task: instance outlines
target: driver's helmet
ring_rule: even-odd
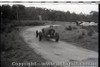
[[[53,34],[55,31],[53,28],[53,25],[50,25],[49,33]]]
[[[53,25],[50,25],[50,28],[53,28]]]

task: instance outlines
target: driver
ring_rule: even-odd
[[[53,26],[52,24],[49,28],[49,33],[53,34],[55,31],[53,27]]]
[[[42,29],[43,33],[48,34],[53,34],[55,31],[53,27],[53,25],[49,25],[51,26],[47,28],[44,28]]]

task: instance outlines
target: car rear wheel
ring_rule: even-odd
[[[40,31],[39,36],[39,41],[43,40],[42,39],[42,33]]]
[[[38,37],[38,31],[36,31],[36,37]]]
[[[59,35],[60,34],[56,33],[56,38],[55,39],[57,43],[59,40]]]

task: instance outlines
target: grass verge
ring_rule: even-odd
[[[98,52],[98,29],[97,31],[98,27],[96,26],[92,26],[84,27],[78,26],[80,27],[74,26],[69,25],[68,27],[68,25],[66,26],[55,27],[55,30],[59,33],[60,37],[61,40],[66,42],[73,43],[73,45],[74,45],[84,48]]]

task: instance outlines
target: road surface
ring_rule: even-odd
[[[36,30],[41,30],[41,29],[49,26],[49,25],[47,26],[43,26],[31,27],[26,29],[22,32],[22,36],[26,43],[32,48],[33,48],[36,53],[40,55],[45,59],[49,61],[58,64],[56,63],[61,64],[62,62],[62,64],[66,63],[65,64],[68,62],[77,61],[86,61],[84,62],[88,61],[86,62],[90,61],[90,62],[92,61],[97,63],[98,61],[97,62],[98,57],[98,53],[94,51],[89,50],[79,47],[77,47],[69,43],[61,41],[57,42],[52,41],[54,40],[47,41],[49,40],[45,40],[39,41],[37,37],[36,39]],[[97,66],[89,66],[92,67],[99,67]],[[81,67],[85,67],[87,66],[83,66]],[[65,67],[67,67],[66,65]],[[74,65],[73,67],[75,67]],[[78,67],[77,65],[76,67]]]

